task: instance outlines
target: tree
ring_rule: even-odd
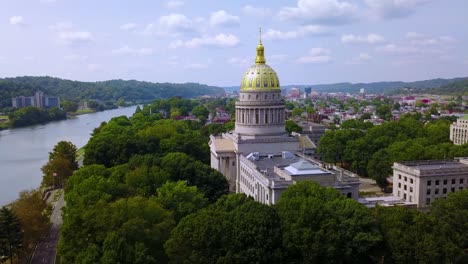
[[[225,177],[220,173],[209,166],[199,161],[192,158],[184,153],[176,152],[167,154],[161,161],[161,167],[168,172],[172,181],[180,181],[178,180],[186,181],[188,185],[197,186],[198,189],[205,194],[208,199],[213,202],[223,195],[228,193],[229,185]]]
[[[65,100],[61,101],[61,107],[67,112],[76,112],[78,109],[78,103],[77,103],[73,101],[68,100]]]
[[[171,234],[170,238],[165,245],[166,252],[171,263],[281,263],[281,232],[279,219],[277,214],[273,208],[259,203],[242,194],[232,194],[220,198],[215,204],[183,218]]]
[[[200,116],[204,116],[202,117],[208,118],[209,112],[207,108],[202,105],[197,105],[199,106],[195,106],[192,110],[192,115],[199,117]]]
[[[378,207],[373,210],[374,215],[377,220],[385,242],[385,250],[382,251],[384,259],[390,263],[465,263],[467,259],[467,253],[462,251],[467,250],[461,244],[457,244],[461,240],[456,240],[458,231],[464,236],[466,241],[466,228],[453,232],[457,227],[450,227],[450,233],[444,233],[444,225],[440,225],[436,217],[430,214],[425,214],[416,210],[398,206],[392,207]],[[462,216],[465,212],[453,211],[452,216]]]
[[[15,255],[19,256],[20,249],[22,248],[22,234],[21,225],[19,220],[12,210],[5,207],[0,208],[0,256],[9,256],[10,263],[13,263],[13,256]]]
[[[293,109],[291,115],[294,117],[301,117],[304,111],[304,109],[297,107]]]
[[[468,262],[468,236],[467,238],[468,230],[468,190],[464,190],[455,192],[448,195],[446,199],[436,199],[431,205],[431,215],[437,224],[437,236],[445,238],[450,246],[450,250],[448,254],[454,263],[464,263]]]
[[[76,160],[76,156],[77,150],[76,146],[70,142],[64,141],[60,141],[54,146],[53,151],[49,153],[49,159],[48,163],[44,165],[41,170],[44,174],[42,184],[48,186],[52,185],[55,187],[64,183],[67,178],[71,176],[74,170],[78,169],[78,164]]]
[[[350,263],[369,262],[373,252],[380,247],[382,239],[375,222],[368,209],[364,206],[351,199],[345,197],[331,187],[325,188],[312,181],[302,181],[289,187],[286,191],[282,193],[276,207],[281,220],[281,225],[283,232],[283,244],[291,263]]]
[[[45,212],[48,207],[46,201],[42,199],[41,191],[32,190],[30,191],[21,191],[18,199],[12,203],[11,208],[20,221],[23,230],[22,234],[23,238],[23,248],[29,250],[33,248],[36,242],[38,242],[40,238],[48,232],[49,228],[49,219]]]
[[[391,111],[391,107],[388,105],[381,105],[376,108],[376,114],[382,119],[387,120],[387,121],[391,119],[392,115]]]
[[[285,128],[287,132],[291,134],[293,132],[302,132],[302,127],[293,121],[291,120],[286,120],[285,124]]]
[[[192,213],[194,213],[208,205],[208,199],[204,197],[202,193],[199,192],[195,186],[187,186],[187,183],[183,181],[179,181],[177,182],[166,182],[162,187],[158,188],[157,192],[157,196],[153,198],[153,199],[165,208],[174,212],[174,218],[177,223],[184,217]]]
[[[388,183],[387,178],[392,172],[392,168],[391,170],[392,163],[389,157],[388,153],[386,149],[382,149],[377,152],[373,154],[371,159],[368,164],[367,169],[369,176],[374,179],[379,187],[383,189],[388,187]]]

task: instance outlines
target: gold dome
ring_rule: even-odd
[[[276,90],[280,90],[280,86],[279,79],[275,71],[271,67],[267,65],[264,55],[264,48],[261,41],[261,30],[260,32],[260,39],[259,43],[257,47],[257,54],[254,65],[250,67],[244,75],[241,84],[241,91],[249,91]]]

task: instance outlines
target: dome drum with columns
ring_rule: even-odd
[[[257,47],[257,54],[254,65],[249,68],[244,75],[241,83],[239,100],[236,104],[236,118],[235,131],[240,137],[247,138],[253,138],[275,136],[281,135],[286,133],[285,128],[285,109],[284,102],[281,98],[281,92],[279,79],[276,73],[271,67],[266,64],[266,60],[264,54],[264,49],[260,36],[260,41]]]

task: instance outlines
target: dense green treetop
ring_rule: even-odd
[[[258,203],[242,194],[232,194],[221,198],[214,204],[205,209],[184,218],[172,232],[170,239],[166,242],[165,247],[171,263],[283,263],[281,256],[281,230],[278,215],[272,207]]]
[[[417,115],[412,116],[403,116],[399,121],[391,121],[378,126],[374,126],[370,127],[366,130],[357,130],[354,128],[365,127],[358,124],[346,124],[342,130],[332,131],[327,131],[320,141],[318,151],[326,162],[335,163],[340,162],[342,166],[348,168],[362,176],[369,176],[375,179],[379,182],[379,186],[386,187],[386,179],[391,173],[391,165],[395,162],[415,160],[453,158],[468,155],[468,144],[462,145],[453,145],[449,139],[449,134],[450,120],[444,118],[427,122],[426,123],[420,120]],[[359,121],[353,121],[353,123],[359,123]]]
[[[22,108],[15,111],[9,113],[10,123],[11,127],[20,127],[44,123],[51,121],[54,121],[66,119],[66,112],[58,108],[44,109],[37,108],[37,107],[30,106],[28,107]]]
[[[382,241],[377,225],[368,209],[364,206],[351,199],[347,198],[331,187],[327,188],[321,187],[318,183],[310,181],[303,181],[289,187],[281,196],[276,206],[281,222],[283,233],[283,244],[288,255],[289,263],[356,263],[370,261],[372,253],[376,252]]]

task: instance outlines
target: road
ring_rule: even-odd
[[[63,191],[54,208],[50,219],[51,223],[51,227],[48,236],[41,240],[37,247],[33,256],[30,263],[36,264],[55,264],[56,250],[59,239],[59,230],[62,223],[62,219],[61,210],[64,205],[64,193]]]

